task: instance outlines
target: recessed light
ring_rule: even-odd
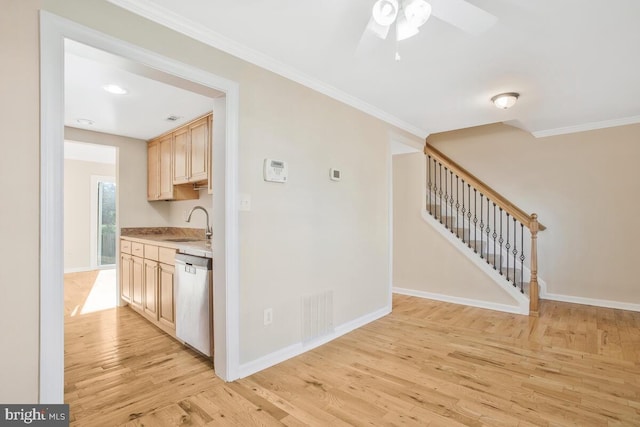
[[[129,92],[125,89],[115,84],[110,84],[103,87],[104,90],[110,93],[118,95],[123,95],[128,93]]]
[[[503,109],[507,109],[511,107],[515,104],[519,97],[519,93],[513,92],[503,93],[493,96],[491,100],[497,108]]]
[[[94,124],[94,121],[93,121],[89,119],[81,119],[83,118],[75,120],[77,123],[83,125],[87,125],[89,126]]]

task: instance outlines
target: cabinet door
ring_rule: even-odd
[[[138,257],[132,256],[132,272],[131,276],[132,280],[131,290],[131,305],[135,308],[142,309],[143,297],[144,266],[143,259]]]
[[[189,128],[185,127],[174,132],[173,135],[173,173],[173,183],[178,184],[187,183],[189,180],[189,158],[188,154],[189,146]]]
[[[190,176],[189,180],[193,182],[205,180],[208,178],[208,171],[209,161],[208,163],[210,133],[208,117],[205,117],[189,125],[190,141]]]
[[[120,275],[121,293],[121,298],[125,301],[129,303],[131,302],[131,295],[132,273],[132,259],[131,255],[127,254],[122,254],[121,257],[120,267],[121,267]]]
[[[164,200],[173,198],[172,160],[172,142],[173,140],[172,135],[168,135],[159,140],[158,144],[159,148],[158,159],[159,168],[158,172],[159,192],[159,198]]]
[[[159,283],[159,307],[158,311],[159,317],[159,321],[165,325],[169,326],[171,329],[175,329],[175,311],[174,288],[175,267],[167,264],[160,264]]]
[[[156,261],[144,259],[144,285],[143,308],[145,315],[157,321],[157,295],[158,273],[158,264]]]
[[[159,146],[156,140],[148,143],[147,166],[147,194],[148,200],[158,200],[160,196],[159,185]]]

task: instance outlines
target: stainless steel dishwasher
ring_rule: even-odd
[[[176,291],[176,335],[178,339],[202,353],[210,357],[212,356],[212,308],[213,304],[212,285],[212,259],[179,253],[175,257]]]

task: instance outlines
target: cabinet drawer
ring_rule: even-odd
[[[165,264],[174,265],[175,261],[175,257],[176,251],[175,249],[160,247],[159,250],[159,254],[158,261],[161,263]]]
[[[133,255],[140,257],[144,257],[144,244],[136,242],[132,242],[131,245],[131,251]]]
[[[144,258],[156,261],[158,261],[158,246],[145,244],[144,247]]]
[[[123,240],[121,239],[120,243],[120,247],[121,253],[130,254],[131,254],[131,244],[132,242],[127,240]]]

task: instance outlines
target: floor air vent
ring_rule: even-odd
[[[306,342],[330,333],[334,331],[333,320],[333,291],[327,291],[322,293],[303,298],[302,319],[302,341]]]

